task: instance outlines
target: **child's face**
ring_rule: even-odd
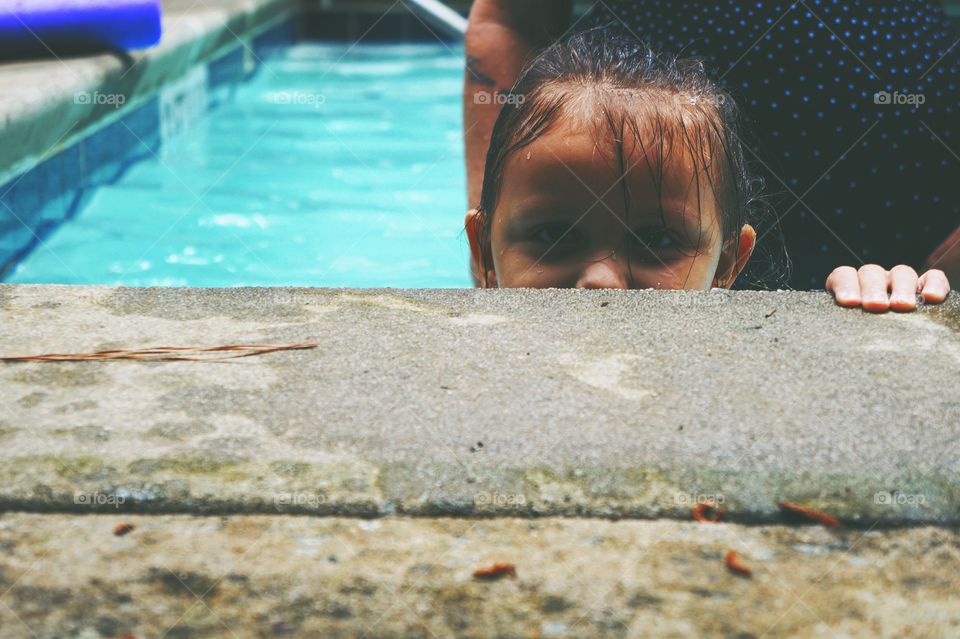
[[[640,145],[629,139],[625,141],[623,170],[610,144],[598,149],[594,134],[558,126],[513,154],[506,162],[501,192],[492,222],[490,246],[493,268],[487,272],[487,286],[545,288],[637,288],[700,289],[729,285],[741,267],[738,246],[724,248],[718,206],[705,175],[698,186],[688,151],[679,149],[663,160],[662,176],[658,175],[658,145],[648,149],[649,159],[644,157]],[[630,200],[628,216],[621,177],[625,171]]]

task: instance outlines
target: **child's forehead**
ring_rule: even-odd
[[[695,170],[689,157],[680,152],[661,155],[649,149],[645,155],[638,145],[624,144],[624,161],[621,165],[611,140],[598,141],[592,132],[561,127],[545,132],[527,146],[516,151],[507,162],[501,194],[512,206],[524,211],[534,204],[577,208],[602,199],[616,210],[623,205],[623,186],[627,187],[633,208],[647,210],[665,208],[682,212],[692,207],[687,202],[697,201],[696,209],[716,201],[710,182],[701,171]]]
[[[565,83],[536,92],[531,98],[536,103],[560,105],[551,114],[541,135],[560,129],[567,135],[585,134],[593,138],[597,150],[619,160],[620,152],[634,156],[650,155],[658,163],[682,161],[688,164],[708,164],[713,149],[722,145],[723,126],[717,105],[681,91],[647,87],[641,89],[591,85],[581,86]]]
[[[525,164],[531,169],[567,168],[571,179],[584,170],[614,174],[619,179],[624,173],[632,177],[654,178],[663,182],[681,181],[687,183],[697,174],[708,159],[703,156],[707,148],[698,149],[674,135],[667,135],[653,127],[635,130],[631,128],[619,131],[592,123],[574,122],[561,122],[534,138],[528,145],[518,150],[507,164]]]

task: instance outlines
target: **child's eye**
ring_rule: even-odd
[[[568,230],[570,228],[559,224],[552,224],[539,227],[533,232],[533,238],[538,241],[546,243],[554,243],[563,240],[565,235],[569,235]]]
[[[578,247],[579,238],[576,230],[565,224],[546,224],[533,230],[530,239],[544,253],[543,258],[566,256]]]
[[[658,260],[669,259],[680,255],[685,247],[684,243],[676,234],[664,228],[642,230],[630,237],[632,253],[643,259]]]

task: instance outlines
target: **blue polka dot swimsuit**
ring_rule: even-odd
[[[793,268],[788,285],[799,289],[820,288],[834,266],[878,263],[888,267],[902,262],[920,269],[924,261],[960,224],[960,31],[945,16],[939,2],[902,1],[882,2],[819,0],[796,2],[717,0],[713,2],[613,1],[598,4],[579,24],[627,31],[671,52],[704,58],[741,106],[753,139],[753,164],[765,180],[767,196],[781,222],[757,230],[764,244],[774,247],[783,238]]]

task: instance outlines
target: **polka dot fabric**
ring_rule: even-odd
[[[825,278],[835,266],[906,263],[920,269],[926,257],[960,225],[960,34],[937,2],[880,2],[813,0],[796,3],[728,0],[711,2],[637,1],[597,3],[581,25],[627,31],[675,54],[703,57],[741,106],[753,138],[754,164],[765,180],[767,196],[780,218],[780,229],[771,223],[757,231],[768,246],[777,244],[781,230],[792,265],[791,288],[823,288]]]

